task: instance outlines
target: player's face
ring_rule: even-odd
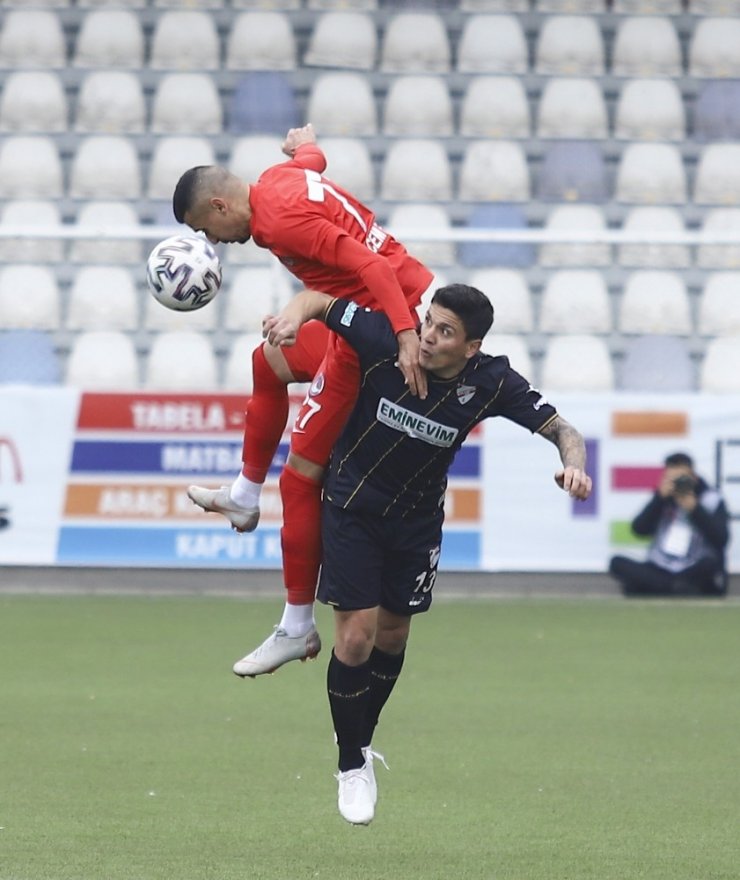
[[[249,221],[252,216],[247,205],[245,209],[236,201],[228,201],[221,198],[211,198],[208,202],[198,205],[185,214],[185,221],[195,232],[202,232],[212,244],[225,243],[238,243],[242,244],[248,241],[251,234]]]
[[[461,372],[469,358],[480,349],[481,340],[467,340],[465,330],[461,319],[451,310],[432,304],[428,309],[421,327],[419,361],[420,365],[441,378],[451,378]]]

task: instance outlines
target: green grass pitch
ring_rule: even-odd
[[[375,746],[386,755],[391,772],[378,768],[380,797],[376,819],[369,828],[350,827],[336,813],[335,753],[323,682],[331,635],[331,612],[319,610],[326,650],[314,664],[292,664],[270,677],[242,682],[230,673],[230,664],[270,630],[280,604],[220,598],[0,596],[0,880],[462,880],[737,880],[740,874],[740,605],[595,601],[490,601],[442,603],[416,622],[403,675],[381,722]]]

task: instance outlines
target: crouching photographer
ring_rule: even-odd
[[[709,486],[695,471],[690,455],[680,452],[666,457],[661,482],[650,501],[631,523],[634,535],[652,537],[646,561],[642,562],[623,556],[615,556],[610,560],[609,573],[618,580],[625,596],[724,596],[727,591],[727,577],[724,554],[729,538],[729,518],[725,503],[717,491]]]

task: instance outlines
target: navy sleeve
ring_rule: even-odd
[[[501,392],[497,397],[494,415],[500,415],[528,429],[533,433],[539,431],[557,415],[557,411],[545,398],[539,390],[535,388],[523,377],[513,369],[508,368],[504,376]]]
[[[380,359],[397,356],[398,350],[398,343],[389,321],[383,312],[375,311],[362,307],[351,301],[336,299],[330,304],[325,319],[327,326],[343,338],[354,348],[363,364],[369,361],[376,362]]]

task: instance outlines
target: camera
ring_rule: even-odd
[[[674,481],[674,492],[679,495],[685,495],[693,493],[695,489],[695,481],[689,474],[680,474]]]

